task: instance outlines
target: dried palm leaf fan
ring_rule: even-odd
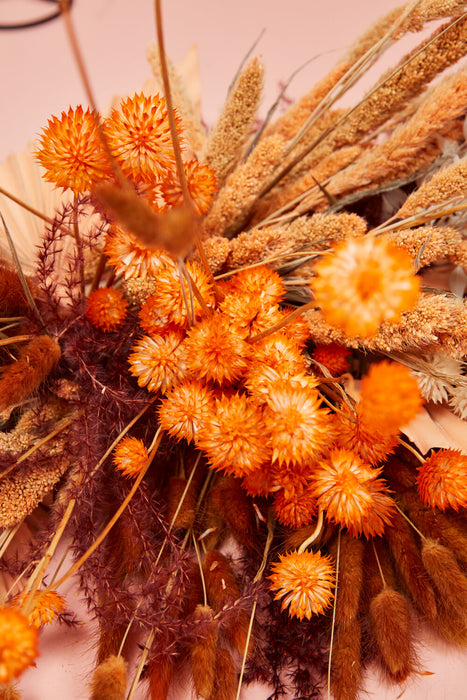
[[[62,12],[89,95],[90,109],[72,108],[49,121],[34,152],[47,181],[69,193],[42,231],[36,263],[28,276],[6,259],[0,270],[2,321],[0,524],[3,577],[7,582],[0,614],[0,680],[2,697],[22,697],[14,681],[35,660],[38,628],[68,613],[61,586],[74,574],[99,627],[91,699],[133,699],[142,688],[152,699],[165,700],[180,678],[189,678],[197,698],[235,700],[244,686],[258,679],[269,684],[269,697],[357,699],[366,665],[376,660],[391,682],[401,683],[422,669],[414,646],[418,617],[453,645],[467,645],[467,443],[466,312],[461,282],[466,269],[464,121],[467,108],[467,73],[456,65],[465,56],[466,5],[457,1],[420,0],[392,11],[367,31],[327,76],[275,121],[271,118],[254,134],[263,77],[261,61],[252,58],[239,72],[217,124],[206,136],[181,80],[166,61],[159,1],[156,6],[159,51],[150,50],[151,65],[164,86],[164,95],[138,93],[122,100],[105,119],[99,115],[85,74],[66,2]],[[336,109],[336,101],[393,41],[436,20],[443,22],[350,110]],[[39,510],[43,512],[29,549],[17,548],[15,533]],[[54,575],[53,555],[60,539],[69,542],[74,558],[67,571]],[[32,202],[28,184],[16,198]],[[19,244],[5,222],[11,249]]]

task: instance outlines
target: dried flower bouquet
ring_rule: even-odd
[[[49,120],[34,151],[45,181],[65,192],[53,212],[31,211],[44,224],[33,269],[22,268],[15,234],[3,220],[11,255],[0,263],[2,326],[0,511],[3,596],[0,612],[0,698],[21,698],[14,680],[35,661],[39,629],[54,620],[73,625],[60,586],[74,575],[100,629],[90,698],[98,700],[131,698],[141,684],[153,700],[164,700],[180,675],[189,673],[197,698],[232,700],[255,678],[271,684],[271,697],[320,698],[325,688],[340,700],[358,698],[363,667],[376,659],[392,682],[401,683],[420,668],[414,644],[417,615],[453,645],[467,646],[467,376],[467,313],[463,296],[467,280],[465,120],[467,109],[467,72],[457,65],[466,53],[467,3],[454,0],[420,0],[391,11],[364,34],[336,67],[294,105],[258,126],[256,118],[263,80],[263,64],[254,58],[241,67],[216,126],[207,134],[180,78],[165,56],[159,1],[156,5],[159,50],[150,49],[149,60],[162,92],[129,95],[104,118],[95,108],[72,107]],[[436,20],[436,29],[350,110],[334,107],[337,100],[393,41]],[[427,442],[418,426],[432,418],[456,431]],[[64,573],[52,558],[62,537],[75,560]],[[63,18],[81,62],[67,3],[61,2]],[[137,668],[126,667],[133,650],[139,649]]]

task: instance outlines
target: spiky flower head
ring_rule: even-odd
[[[70,189],[76,194],[90,190],[95,183],[111,178],[112,173],[108,159],[101,145],[95,117],[88,108],[85,112],[81,105],[74,109],[70,107],[68,112],[62,112],[61,118],[53,117],[48,122],[48,126],[43,130],[36,153],[36,159],[46,170],[44,177],[47,181],[66,189]]]
[[[125,173],[137,181],[154,182],[164,177],[175,168],[175,160],[165,99],[159,95],[147,96],[139,93],[122,101],[119,108],[113,110],[110,116],[105,122],[105,129],[111,151]],[[179,116],[175,115],[178,135],[181,136],[181,122]]]
[[[331,603],[334,596],[333,589],[335,581],[334,569],[329,556],[322,556],[320,552],[304,551],[305,552],[293,551],[284,556],[280,555],[280,561],[272,564],[272,573],[268,578],[273,582],[269,585],[272,591],[277,591],[274,600],[282,600],[281,609],[289,608],[289,615],[298,617],[301,621],[304,617],[309,619],[315,614],[321,614]]]
[[[395,323],[400,319],[401,313],[412,308],[417,301],[420,286],[419,279],[415,276],[411,259],[407,252],[383,238],[368,235],[360,238],[350,238],[337,245],[333,253],[322,258],[315,266],[316,277],[312,280],[311,285],[316,301],[328,323],[342,329],[349,336],[368,337],[374,335],[383,322]]]
[[[417,483],[421,499],[428,506],[432,508],[436,507],[443,511],[447,508],[452,508],[456,510],[467,507],[467,457],[458,450],[451,448],[437,451],[433,450],[425,461],[418,469]]]
[[[0,611],[0,683],[7,683],[16,678],[28,667],[34,664],[34,661],[38,654],[37,647],[37,641],[38,635],[37,628],[31,625],[28,620],[19,610],[4,606]]]
[[[197,380],[181,382],[163,398],[159,410],[159,419],[161,427],[172,436],[178,439],[184,438],[189,442],[196,438],[201,427],[205,425],[211,414],[213,399],[213,393],[208,387]]]
[[[274,494],[274,512],[278,522],[287,527],[299,528],[309,524],[317,512],[316,501],[312,488],[306,486],[302,491],[297,493],[288,495],[282,490]]]
[[[114,226],[108,233],[104,251],[108,259],[109,264],[114,267],[117,275],[123,275],[125,280],[129,279],[138,278],[155,277],[164,266],[173,263],[171,259],[162,249],[152,248],[148,248],[138,241],[135,236]]]
[[[327,518],[348,529],[349,533],[354,536],[359,536],[363,533],[367,537],[383,534],[385,524],[390,523],[394,507],[394,502],[387,493],[387,488],[383,480],[379,479],[380,470],[372,468],[361,460],[357,454],[346,450],[333,449],[326,460],[321,461],[313,472],[313,492],[317,500],[318,507],[324,511]]]
[[[102,330],[107,332],[115,330],[121,326],[125,318],[128,305],[123,295],[119,290],[112,287],[102,287],[93,291],[88,298],[86,315],[92,325]]]
[[[349,363],[348,358],[350,354],[350,349],[336,343],[331,343],[324,345],[317,345],[311,356],[317,362],[325,367],[329,371],[332,376],[337,376],[349,370]]]
[[[148,452],[143,442],[135,437],[126,436],[119,442],[114,451],[113,461],[117,469],[122,472],[125,476],[134,477],[138,475],[146,465],[148,458]]]
[[[66,608],[66,603],[65,598],[54,591],[37,591],[34,595],[34,606],[32,611],[28,617],[29,624],[37,628],[50,623],[57,618],[59,614],[64,612]],[[9,600],[9,606],[16,608],[20,608],[24,603],[29,595],[20,594]]]
[[[195,212],[199,215],[206,213],[210,207],[217,189],[216,178],[211,168],[205,163],[201,164],[196,160],[191,160],[184,163],[184,167],[188,188],[192,201]],[[171,178],[167,177],[161,182],[160,188],[162,196],[167,205],[171,207],[181,206],[184,202],[182,190],[178,180],[175,175]]]
[[[140,387],[146,386],[150,392],[160,391],[164,393],[174,384],[182,380],[185,375],[186,369],[183,346],[181,345],[183,338],[182,332],[177,330],[167,330],[164,335],[151,337],[145,336],[132,348],[132,352],[129,357],[130,369],[131,374],[136,377]]]

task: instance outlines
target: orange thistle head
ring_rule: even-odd
[[[192,160],[184,163],[184,167],[188,188],[196,214],[201,215],[207,212],[210,207],[217,189],[217,184],[215,175],[211,168],[206,164],[201,164],[196,160]],[[161,183],[160,190],[164,200],[169,207],[174,207],[181,206],[184,202],[182,190],[178,180],[174,174],[174,178],[165,178]]]
[[[418,469],[417,483],[421,499],[428,506],[432,508],[436,507],[443,511],[449,507],[457,510],[467,507],[467,456],[455,449],[444,449],[436,452],[433,450],[425,461]]]
[[[60,614],[64,612],[66,608],[66,603],[65,598],[54,591],[37,591],[34,596],[34,607],[28,618],[29,624],[37,628],[50,623]],[[9,601],[9,605],[16,608],[21,608],[28,596],[23,594],[16,596]]]
[[[31,625],[28,620],[19,610],[4,606],[0,611],[0,684],[7,683],[16,678],[28,667],[34,664],[34,660],[38,656],[37,645],[38,635],[37,628]]]
[[[105,129],[111,151],[121,166],[123,172],[137,181],[154,182],[166,177],[175,168],[175,160],[165,99],[157,94],[153,96],[146,96],[140,93],[126,99],[121,102],[119,109],[114,109],[109,117],[105,122]],[[180,139],[181,135],[181,119],[175,114],[177,131]]]
[[[88,191],[98,182],[108,179],[112,176],[111,168],[106,154],[102,147],[94,115],[90,110],[83,111],[83,107],[79,106],[74,109],[70,107],[68,112],[62,112],[61,118],[53,117],[48,121],[48,125],[43,131],[36,154],[36,159],[46,170],[44,177],[47,181],[65,189],[70,188],[75,194]]]
[[[316,301],[328,323],[342,329],[349,336],[357,336],[366,337],[374,335],[383,322],[395,323],[400,319],[401,313],[412,308],[418,299],[420,284],[419,279],[415,276],[410,256],[401,248],[384,239],[368,235],[364,237],[347,239],[335,247],[334,253],[324,257],[315,265],[316,277],[312,280],[311,285]]]
[[[215,400],[210,419],[200,431],[197,440],[198,447],[205,452],[212,467],[217,470],[223,470],[225,473],[239,477],[247,476],[270,458],[270,452],[269,441],[265,433],[261,410],[243,394],[232,394]]]
[[[333,589],[335,581],[334,571],[330,557],[322,556],[320,552],[304,551],[305,552],[294,551],[282,556],[280,554],[280,561],[273,564],[272,569],[273,573],[268,577],[272,582],[270,586],[271,590],[276,591],[275,600],[282,600],[281,609],[289,608],[289,615],[298,617],[301,621],[304,617],[310,619],[313,614],[321,614],[331,603],[334,596]]]
[[[295,528],[299,528],[309,524],[312,521],[317,509],[314,494],[311,488],[307,487],[300,493],[287,495],[282,489],[274,495],[274,512],[278,522],[287,527]]]
[[[145,336],[132,348],[132,352],[129,357],[130,369],[131,374],[136,377],[140,387],[146,386],[150,392],[160,391],[164,393],[173,385],[184,378],[186,371],[186,366],[182,341],[184,336],[182,332],[177,330],[169,330],[162,336]]]
[[[349,370],[349,363],[348,358],[350,354],[350,349],[336,343],[330,343],[326,345],[317,345],[312,354],[312,358],[317,362],[324,366],[329,371],[332,376],[337,376],[346,372]]]
[[[114,267],[117,275],[123,275],[125,279],[136,278],[155,277],[164,266],[168,264],[173,264],[172,260],[162,249],[152,248],[148,248],[137,240],[135,236],[120,229],[114,227],[108,232],[104,251],[108,259],[109,264]]]
[[[328,458],[317,466],[313,473],[313,492],[317,500],[318,507],[324,511],[327,518],[347,528],[351,535],[356,536],[363,534],[367,537],[383,534],[385,524],[390,522],[395,503],[386,493],[387,489],[383,481],[377,478],[380,472],[366,464],[354,453],[346,450],[336,449],[329,454]]]
[[[93,291],[88,298],[86,315],[92,325],[102,330],[107,332],[115,330],[121,326],[126,316],[128,304],[120,291],[112,287],[102,287]]]
[[[178,439],[184,438],[189,442],[196,438],[201,427],[205,425],[211,414],[213,401],[213,392],[199,381],[184,381],[171,390],[162,401],[159,410],[159,419],[162,429]]]
[[[416,379],[405,366],[395,362],[382,361],[382,362],[372,364],[368,373],[362,380],[360,399],[358,406],[358,414],[362,424],[368,432],[374,432],[388,436],[393,436],[397,435],[401,427],[407,424],[416,416],[422,405],[422,400],[419,387]]]
[[[117,469],[122,472],[125,476],[134,477],[138,475],[146,465],[148,458],[148,452],[143,442],[137,438],[128,436],[123,438],[116,447],[114,451],[113,461]]]

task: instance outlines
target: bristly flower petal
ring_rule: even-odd
[[[0,684],[7,683],[16,678],[28,667],[33,665],[38,653],[37,649],[38,633],[36,627],[30,625],[27,619],[20,611],[13,608],[3,607],[0,611]]]
[[[432,508],[436,507],[443,511],[447,508],[452,508],[456,510],[467,507],[467,456],[455,449],[444,449],[436,452],[432,451],[427,459],[418,469],[417,483],[421,499],[427,506]]]
[[[86,316],[94,326],[106,332],[113,331],[121,326],[125,318],[128,305],[122,294],[119,290],[112,287],[102,287],[93,291],[88,298]]]
[[[132,348],[132,352],[129,357],[130,369],[131,374],[137,378],[139,387],[147,386],[148,390],[152,392],[160,391],[164,393],[174,384],[182,380],[186,372],[186,366],[184,358],[184,350],[182,346],[183,335],[181,331],[171,330],[166,332],[164,336],[144,337]]]
[[[201,427],[205,425],[211,414],[214,397],[212,391],[199,381],[184,381],[171,390],[162,401],[159,410],[159,419],[161,427],[172,436],[178,439],[184,438],[189,442],[196,438]]]
[[[137,438],[128,436],[122,439],[114,450],[114,454],[113,461],[117,470],[121,471],[125,476],[134,477],[140,473],[146,464],[148,457],[148,452],[143,442]]]

